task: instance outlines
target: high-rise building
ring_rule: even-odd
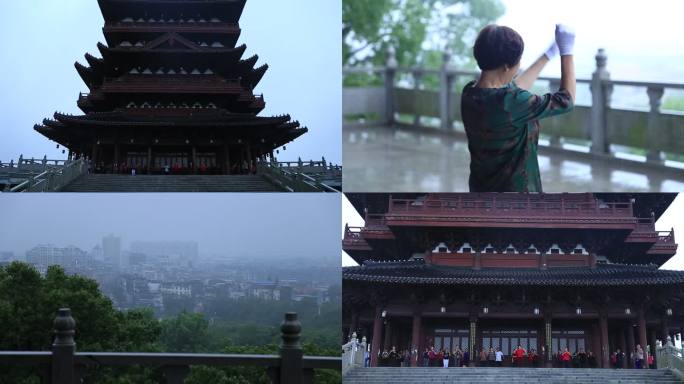
[[[121,238],[113,235],[108,235],[102,239],[102,247],[104,259],[106,263],[110,263],[119,269],[122,265],[121,250]]]
[[[131,243],[131,252],[144,254],[150,257],[162,257],[170,259],[175,259],[183,263],[187,263],[197,259],[198,257],[198,243],[193,241],[136,241]]]

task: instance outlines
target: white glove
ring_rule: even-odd
[[[574,30],[570,27],[566,25],[561,24],[557,24],[555,32],[555,39],[559,49],[561,56],[572,55],[573,53],[575,38],[575,34]]]
[[[555,41],[554,41],[548,49],[544,54],[547,58],[548,60],[552,60],[559,52],[559,50],[558,46]]]

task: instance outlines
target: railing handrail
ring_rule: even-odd
[[[451,213],[456,210],[477,212],[481,215],[485,215],[508,211],[535,213],[544,212],[583,212],[597,214],[611,213],[616,216],[633,217],[633,206],[631,202],[614,202],[609,203],[596,201],[566,201],[562,200],[554,201],[532,200],[522,199],[518,200],[506,199],[497,200],[496,197],[475,199],[469,199],[460,197],[452,199],[446,198],[430,198],[425,200],[403,199],[395,199],[390,196],[388,214],[398,213],[421,212],[437,213],[442,210]]]
[[[639,87],[673,89],[684,89],[684,83],[649,81],[617,80],[613,79],[601,79],[602,83],[609,85],[628,86]],[[464,76],[475,77],[479,76],[481,72],[476,70],[436,69],[430,69],[418,67],[399,67],[394,70],[398,73],[416,73],[432,75],[440,74],[445,72],[452,76]],[[363,73],[382,73],[386,71],[386,67],[375,66],[367,68],[361,67],[345,67],[342,72],[346,74]],[[544,81],[560,82],[561,77],[545,76],[540,76],[537,80]],[[577,78],[576,83],[592,83],[592,80],[588,78]]]
[[[135,352],[75,352],[76,345],[74,339],[76,325],[69,308],[62,308],[54,322],[54,332],[55,336],[51,351],[0,351],[0,365],[42,366],[51,365],[51,374],[49,382],[56,383],[77,382],[80,374],[79,366],[144,366],[160,368],[164,371],[167,381],[173,383],[182,383],[193,365],[214,366],[254,366],[268,368],[275,383],[310,383],[313,379],[313,370],[318,369],[340,370],[342,366],[342,357],[310,356],[303,356],[300,340],[301,325],[295,312],[286,313],[280,328],[282,340],[278,355],[246,354],[179,353]]]
[[[308,166],[308,162],[296,162],[299,166],[282,166],[280,162],[272,161],[259,161],[257,164],[257,173],[261,173],[274,182],[280,185],[287,190],[292,191],[312,192],[316,191],[333,192],[339,191],[324,182],[317,179],[302,171]],[[321,168],[327,170],[326,162],[323,159]]]

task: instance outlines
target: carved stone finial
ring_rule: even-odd
[[[605,49],[601,48],[599,48],[597,53],[595,57],[597,70],[598,69],[605,69],[605,68],[607,64],[607,56],[605,52]]]
[[[72,316],[69,308],[60,308],[58,314],[53,323],[55,338],[52,346],[71,346],[75,345],[74,338],[76,323]]]
[[[293,312],[289,312],[285,314],[285,318],[281,325],[281,338],[282,340],[281,349],[301,349],[300,340],[301,324],[298,318],[297,313]]]

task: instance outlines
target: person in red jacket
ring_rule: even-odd
[[[524,359],[526,352],[522,347],[521,345],[518,345],[516,349],[514,350],[513,355],[513,360],[515,365],[518,366],[522,366],[524,363]]]
[[[563,352],[562,351],[561,358],[562,366],[565,368],[570,368],[571,364],[572,356],[567,347],[566,347]]]

